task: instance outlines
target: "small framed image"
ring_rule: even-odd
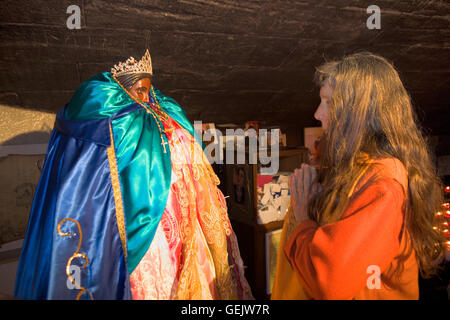
[[[244,164],[225,165],[226,185],[224,194],[229,195],[229,199],[227,199],[227,203],[229,216],[230,219],[239,221],[243,223],[251,225],[254,221],[255,217],[254,208],[254,194],[253,189],[254,187],[253,166]]]
[[[235,166],[233,172],[233,191],[234,199],[237,203],[241,204],[245,204],[246,198],[246,185],[247,185],[245,168],[242,166]]]
[[[266,269],[266,293],[270,296],[272,289],[273,285],[276,271],[277,258],[278,252],[281,236],[282,228],[269,232],[265,233],[265,247]]]

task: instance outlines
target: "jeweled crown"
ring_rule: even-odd
[[[134,57],[130,57],[124,62],[120,62],[111,68],[111,72],[114,76],[118,76],[126,74],[137,73],[148,73],[152,75],[152,65],[150,53],[148,49],[147,49],[144,55],[140,61],[136,61]]]

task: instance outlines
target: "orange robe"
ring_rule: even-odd
[[[196,143],[193,136],[172,119],[168,120],[174,130],[164,126],[169,143],[172,166],[172,182],[165,210],[158,226],[153,240],[148,250],[138,265],[130,275],[132,298],[136,300],[167,300],[171,299],[186,300],[201,300],[220,299],[224,300],[253,299],[251,290],[244,275],[244,265],[239,251],[238,242],[229,220],[225,198],[218,187],[219,181],[199,144]]]
[[[325,299],[419,299],[418,282],[418,266],[408,233],[405,227],[404,201],[407,194],[407,173],[402,163],[398,159],[389,158],[374,161],[358,183],[350,197],[348,206],[339,221],[321,226],[311,220],[305,220],[298,225],[287,240],[284,248],[284,252],[307,294],[304,298]],[[399,264],[403,265],[400,273],[397,277],[393,272]],[[377,268],[380,272],[379,282],[373,272]],[[375,183],[370,179],[376,177]]]

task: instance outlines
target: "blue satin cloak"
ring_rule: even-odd
[[[15,297],[27,299],[75,299],[80,292],[68,279],[66,272],[70,257],[75,254],[81,239],[79,252],[86,255],[88,262],[81,258],[75,258],[70,265],[79,267],[78,277],[80,286],[89,290],[79,298],[89,300],[91,292],[93,299],[131,299],[127,270],[115,216],[115,207],[106,148],[110,142],[109,135],[105,135],[109,130],[109,119],[85,121],[81,124],[63,120],[59,112],[51,137],[43,170],[33,201],[26,235],[17,272]],[[67,237],[60,236],[57,229],[58,224],[62,233],[72,233]],[[67,217],[73,220],[63,222]],[[79,229],[73,221],[79,222]],[[76,278],[75,272],[70,272]]]
[[[108,73],[103,73],[88,80],[79,87],[68,105],[59,112],[49,144],[44,168],[35,194],[16,278],[15,297],[30,299],[74,299],[81,292],[81,299],[130,299],[129,276],[149,248],[166,203],[170,185],[171,170],[169,149],[166,144],[167,153],[163,152],[159,130],[154,118],[128,96]],[[106,148],[113,143],[116,156],[125,221],[127,250],[122,247],[116,217],[116,211]],[[176,121],[194,135],[193,127],[180,106],[173,100],[156,91],[157,98],[162,108]],[[88,261],[79,256],[73,259],[72,266],[80,266],[80,281],[81,289],[74,288],[67,279],[68,259],[76,253],[82,232],[80,253],[85,255]],[[71,237],[63,237],[57,232],[58,223],[62,233],[71,233]],[[113,130],[113,142],[109,135],[109,125]]]

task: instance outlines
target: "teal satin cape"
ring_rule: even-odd
[[[149,248],[166,205],[171,182],[171,168],[170,151],[167,143],[165,154],[162,144],[160,132],[153,116],[145,111],[142,106],[138,106],[124,90],[119,86],[110,73],[106,72],[93,77],[79,86],[65,110],[65,119],[70,120],[89,120],[110,118],[113,135],[113,140],[119,175],[120,185],[125,218],[127,242],[127,270],[131,274]],[[156,97],[162,109],[179,124],[195,137],[198,143],[203,146],[191,123],[187,118],[184,111],[176,101],[169,97],[164,96],[160,91],[155,90]],[[135,110],[118,117],[112,116],[129,107]],[[163,134],[164,142],[168,142],[165,134]]]

